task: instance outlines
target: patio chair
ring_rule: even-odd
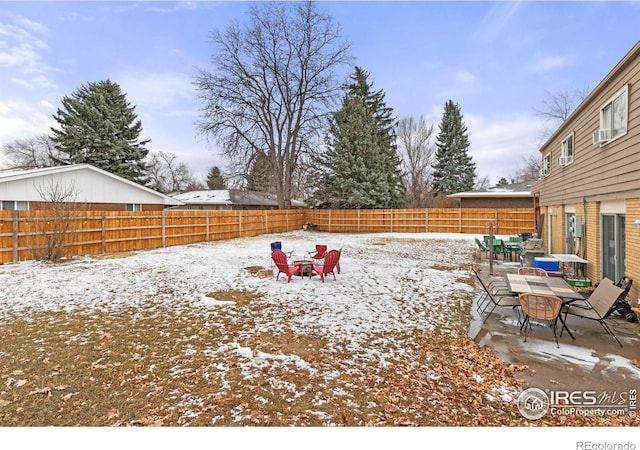
[[[282,250],[282,243],[279,241],[275,241],[270,244],[271,248],[271,249],[272,254],[275,249],[283,251]],[[292,251],[286,252],[282,251],[287,255],[287,258],[291,258],[293,252]]]
[[[518,274],[521,275],[531,275],[542,276],[546,277],[547,273],[544,269],[536,267],[519,267],[518,270]]]
[[[520,328],[525,330],[525,337],[524,342],[526,342],[532,327],[531,323],[531,319],[543,320],[549,322],[553,330],[554,337],[558,348],[559,348],[558,338],[556,326],[563,303],[561,299],[553,295],[549,295],[530,293],[520,293],[519,300],[525,317]]]
[[[315,251],[309,251],[307,252],[312,260],[316,260],[318,261],[323,259],[327,251],[327,245],[320,245],[316,244],[315,249],[316,247]]]
[[[334,270],[339,262],[340,254],[338,250],[331,250],[325,254],[324,261],[321,263],[312,262],[312,271],[318,274],[324,283],[325,276],[329,274],[333,275],[335,281],[336,279]]]
[[[517,310],[521,306],[518,297],[507,291],[507,289],[501,290],[493,290],[489,288],[485,282],[474,269],[472,269],[476,275],[485,293],[480,297],[486,299],[482,302],[478,301],[478,312],[481,318],[486,312],[486,315],[482,321],[485,322],[498,306],[505,307],[510,307]],[[518,310],[518,320],[520,324],[520,314]]]
[[[503,240],[501,239],[494,239],[493,244],[493,253],[495,258],[497,259],[498,255],[502,255],[503,259],[505,259],[507,254],[510,254],[510,250],[504,244]]]
[[[631,306],[627,298],[628,294],[633,283],[632,279],[624,275],[615,285],[623,289],[623,290],[607,313],[604,319],[614,316],[619,316],[630,322],[636,322],[636,314],[631,310]]]
[[[489,252],[489,247],[484,244],[483,243],[479,238],[475,238],[475,242],[481,252],[485,254],[485,257],[488,256]]]
[[[287,255],[279,249],[275,249],[272,253],[272,258],[274,262],[278,269],[278,273],[276,278],[276,282],[278,279],[280,274],[284,273],[287,277],[288,281],[286,282],[290,282],[293,275],[299,274],[304,278],[304,274],[301,262],[293,264],[289,264],[287,260]]]
[[[613,305],[624,291],[621,287],[615,286],[611,280],[604,277],[593,292],[587,299],[574,301],[567,304],[562,308],[565,324],[568,315],[586,319],[598,321],[607,333],[613,336],[620,346],[623,346],[613,331],[608,325],[605,320],[607,314]]]

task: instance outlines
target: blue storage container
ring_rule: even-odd
[[[559,261],[554,258],[535,257],[534,260],[534,266],[542,269],[546,271],[559,271]]]

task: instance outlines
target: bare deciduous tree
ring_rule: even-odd
[[[485,177],[480,177],[475,180],[473,189],[476,191],[485,191],[491,186],[490,179],[488,176],[483,176]]]
[[[12,169],[32,169],[48,167],[56,165],[56,158],[59,153],[48,135],[43,134],[27,138],[15,140],[2,146],[2,151],[8,161],[6,167]]]
[[[434,147],[431,141],[434,129],[433,125],[428,125],[423,117],[416,119],[412,117],[406,117],[399,121],[397,127],[397,146],[403,161],[403,170],[405,174],[405,181],[407,190],[408,206],[413,208],[429,206],[430,196],[428,195],[430,190],[430,171],[434,156]]]
[[[150,152],[148,164],[149,169],[148,173],[151,188],[163,193],[180,192],[184,191],[190,186],[197,184],[187,163],[183,161],[179,161],[176,154],[161,151],[159,152]]]
[[[535,114],[543,119],[546,125],[542,133],[541,139],[545,140],[550,137],[558,126],[565,121],[577,106],[581,102],[585,99],[589,92],[589,88],[585,85],[582,89],[576,89],[572,91],[545,91],[541,107],[534,109]]]
[[[215,71],[200,70],[194,82],[203,105],[203,117],[197,129],[209,139],[214,138],[222,147],[232,164],[243,168],[242,172],[248,173],[248,163],[255,152],[264,151],[273,169],[275,187],[279,208],[289,208],[291,203],[292,180],[302,154],[316,147],[326,126],[324,118],[339,96],[340,83],[335,74],[336,69],[349,61],[348,46],[341,41],[340,30],[329,17],[318,12],[314,2],[271,2],[255,4],[248,9],[249,21],[244,27],[234,23],[223,32],[216,30],[211,33],[211,40],[214,47],[213,62]]]
[[[525,157],[513,176],[513,180],[516,182],[535,180],[539,178],[539,176],[541,165],[541,158],[539,153],[535,153]]]
[[[78,218],[77,212],[84,209],[84,205],[77,202],[78,190],[73,182],[67,183],[57,180],[50,180],[34,186],[44,203],[44,209],[37,212],[35,222],[36,233],[34,239],[32,250],[34,259],[40,259],[55,262],[59,261],[65,256],[67,247],[75,241]]]

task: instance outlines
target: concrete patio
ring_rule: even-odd
[[[575,341],[565,332],[559,339],[560,348],[557,348],[552,330],[545,324],[535,322],[526,343],[521,333],[517,314],[512,308],[497,307],[487,321],[483,323],[476,312],[476,302],[482,289],[480,285],[472,308],[469,334],[479,345],[493,348],[501,358],[514,364],[528,366],[521,374],[527,386],[547,389],[617,391],[636,389],[640,380],[640,368],[636,366],[640,360],[640,324],[614,319],[607,321],[623,345],[623,348],[603,328],[597,321],[568,316],[567,325],[575,336]],[[491,274],[498,279],[508,273],[516,273],[520,263],[499,260],[494,262]],[[490,275],[489,259],[477,259],[476,266],[482,275]]]

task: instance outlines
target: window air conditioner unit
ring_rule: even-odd
[[[597,130],[593,133],[592,138],[593,144],[596,144],[606,142],[611,139],[610,138],[610,130],[608,129],[601,129]]]
[[[550,169],[542,168],[539,173],[540,173],[540,176],[546,176],[550,174]]]
[[[572,157],[564,156],[566,157],[559,157],[557,161],[559,167],[560,166],[564,166],[572,162]]]

